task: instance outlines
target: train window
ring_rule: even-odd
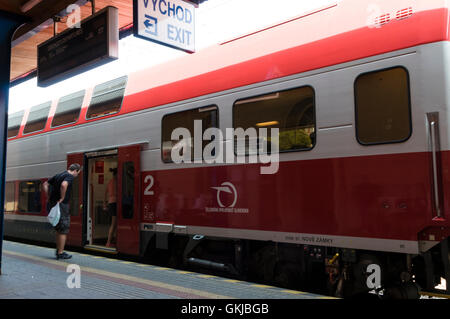
[[[20,212],[33,213],[40,213],[41,209],[41,181],[37,180],[33,181],[23,181],[19,183],[19,190],[18,209]]]
[[[195,158],[194,145],[194,121],[198,120],[201,121],[202,127],[202,136],[206,129],[214,127],[218,128],[218,110],[216,105],[209,106],[185,111],[183,111],[167,115],[162,120],[162,158],[164,162],[168,163],[172,162],[172,150],[179,147],[179,155],[183,156],[182,152],[186,149],[190,149],[191,160],[198,159]],[[178,128],[184,128],[188,130],[190,134],[190,140],[186,140],[186,138],[178,140],[172,140],[172,132]],[[212,141],[203,141],[201,156],[203,156],[203,150],[204,146]],[[189,146],[187,146],[183,144],[188,144]]]
[[[398,142],[402,142],[408,139],[412,132],[409,86],[409,78],[406,69],[399,67],[363,74],[358,77],[355,82],[355,103],[356,131],[357,139],[360,144],[366,145]]]
[[[31,108],[24,130],[24,134],[26,134],[42,130],[44,129],[46,124],[49,112],[51,105],[51,101],[44,103],[35,106]]]
[[[85,95],[85,90],[84,90],[62,97],[59,101],[56,110],[55,114],[52,121],[52,127],[60,126],[63,125],[73,123],[77,121],[79,117],[83,100]]]
[[[279,152],[299,151],[312,149],[315,144],[316,125],[315,122],[315,98],[314,89],[308,85],[300,88],[291,89],[252,97],[239,100],[234,103],[233,110],[233,125],[235,129],[240,128],[246,131],[253,128],[255,134],[253,137],[249,135],[245,136],[245,140],[238,140],[235,135],[234,147],[236,155],[248,155],[258,153],[258,150],[262,150],[266,142],[271,141],[267,146],[267,151],[270,152],[271,144],[275,142],[271,140],[270,128],[279,128],[279,136],[278,144]],[[259,136],[260,128],[267,128],[267,141],[261,139],[265,137]],[[252,138],[256,140],[254,144],[250,143]]]
[[[19,111],[21,112],[16,112],[9,115],[8,118],[8,138],[11,138],[17,136],[19,132],[24,113],[24,111]]]
[[[134,203],[134,176],[135,170],[133,162],[126,162],[123,164],[122,179],[122,217],[126,219],[133,219]]]
[[[89,119],[93,118],[107,115],[115,113],[119,111],[121,107],[127,81],[128,76],[124,76],[114,80],[98,85],[94,89],[92,98],[87,113],[86,118]]]
[[[5,187],[5,199],[4,210],[7,212],[13,212],[16,210],[15,191],[15,183],[13,182],[6,182]]]

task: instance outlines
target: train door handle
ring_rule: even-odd
[[[431,150],[432,164],[432,169],[433,191],[433,199],[437,217],[441,219],[441,205],[439,196],[440,194],[439,184],[438,161],[438,152],[440,152],[439,129],[439,112],[433,112],[431,113],[427,113],[428,129],[429,141]]]

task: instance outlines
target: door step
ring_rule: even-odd
[[[86,245],[83,247],[87,250],[98,252],[106,253],[111,254],[118,254],[117,249],[113,247],[109,247],[97,245]]]

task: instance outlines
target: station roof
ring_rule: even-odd
[[[91,2],[86,0],[0,0],[0,10],[1,10],[28,17],[28,22],[20,27],[15,33],[12,44],[11,63],[11,71],[10,80],[14,81],[36,70],[37,64],[37,48],[39,44],[51,38],[54,34],[54,27],[53,16],[61,17],[61,21],[56,23],[56,32],[59,33],[63,31],[67,28],[67,23],[66,7],[74,3],[79,5],[81,9],[81,20],[92,14]],[[122,29],[132,25],[133,16],[132,1],[128,0],[94,0],[96,12],[107,6],[116,6],[119,10],[119,28]]]
[[[76,4],[80,6],[81,10],[81,20],[92,14],[92,2],[88,0],[0,0],[0,10],[28,17],[28,22],[21,26],[15,33],[12,44],[11,63],[11,71],[10,80],[15,81],[35,71],[37,66],[37,46],[54,36],[54,24],[53,17],[60,17],[61,21],[56,23],[56,32],[59,33],[66,29],[67,16],[66,9],[70,4]],[[131,28],[133,20],[133,0],[94,0],[96,12],[107,6],[113,6],[119,9],[119,30]],[[206,0],[188,0],[197,5]]]

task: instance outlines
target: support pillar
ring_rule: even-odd
[[[0,10],[0,276],[2,272],[2,254],[3,238],[4,216],[4,204],[5,184],[6,162],[7,131],[8,109],[8,100],[10,77],[11,42],[14,33],[21,24],[25,22],[25,17],[19,16],[6,12]]]

